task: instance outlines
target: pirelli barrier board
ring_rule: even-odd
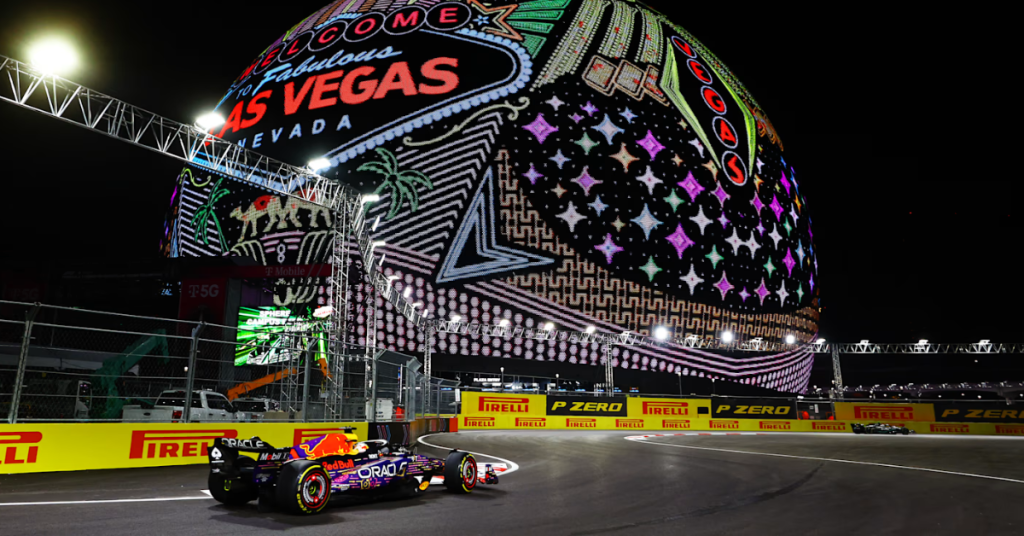
[[[69,423],[65,424],[0,424],[0,474],[164,466],[207,463],[207,447],[218,437],[245,438],[257,436],[275,446],[290,446],[345,427],[354,427],[360,437],[367,437],[368,423],[231,423],[209,424],[129,423]]]

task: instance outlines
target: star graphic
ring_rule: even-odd
[[[726,216],[724,212],[724,210],[718,219],[717,217],[717,221],[722,225],[723,229],[726,229],[728,224],[730,221]]]
[[[595,201],[587,205],[594,209],[598,216],[602,216],[603,211],[609,206],[601,201],[600,195],[598,195]]]
[[[617,217],[616,219],[612,224],[616,229],[617,232],[621,232],[622,228],[626,226],[626,224],[625,223],[621,221],[621,219]]]
[[[784,265],[788,268],[789,277],[792,277],[792,273],[793,267],[797,264],[792,257],[791,250],[787,248],[787,253],[783,260]]]
[[[684,130],[688,130],[689,126],[684,119],[680,119],[679,123],[678,123]]]
[[[790,210],[789,214],[792,218],[794,225],[794,226],[798,223],[798,219],[799,217],[795,209],[795,206],[791,206],[791,210]]]
[[[574,113],[570,118],[577,124],[585,118],[577,113]]]
[[[618,161],[622,164],[624,171],[628,173],[630,164],[631,164],[639,159],[631,155],[628,151],[625,143],[621,143],[621,147],[619,152],[610,156],[612,158]]]
[[[523,127],[526,130],[532,133],[537,139],[542,145],[548,137],[553,133],[558,131],[559,129],[549,124],[545,119],[543,113],[539,113],[533,122]]]
[[[793,228],[790,224],[788,217],[785,221],[784,219],[783,227],[787,232],[787,236],[789,236],[790,235]]]
[[[558,150],[555,156],[549,159],[554,162],[558,167],[561,170],[566,162],[572,161],[563,155],[561,149]]]
[[[723,270],[722,278],[718,282],[713,285],[721,292],[721,296],[722,300],[724,300],[728,292],[735,288],[727,279],[726,274]]]
[[[531,184],[536,184],[537,179],[545,177],[534,168],[536,167],[531,162],[529,171],[523,174],[526,178],[530,180]]]
[[[758,156],[756,159],[756,166],[758,169],[758,173],[762,173],[762,167],[764,164],[760,159]]]
[[[675,213],[679,205],[685,202],[683,199],[677,196],[674,187],[670,193],[670,195],[663,200],[671,205],[674,213]]]
[[[663,270],[655,264],[653,260],[653,257],[649,257],[648,263],[639,269],[643,271],[648,275],[650,282],[653,282],[653,277],[659,272]]]
[[[809,283],[811,291],[813,292],[814,286],[814,280],[813,273],[810,277]]]
[[[724,211],[724,202],[731,197],[723,188],[721,183],[717,183],[717,187],[712,193],[716,199],[720,200],[720,206]]]
[[[751,201],[751,203],[755,209],[756,214],[760,215],[761,210],[765,207],[759,196],[756,191]]]
[[[587,112],[588,116],[593,117],[593,114],[598,112],[600,110],[593,105],[589,100],[586,105],[580,107],[583,111]]]
[[[593,148],[599,146],[600,144],[590,139],[586,132],[584,133],[581,139],[574,143],[584,148],[585,154],[589,156],[589,154]]]
[[[739,294],[739,295],[744,303],[751,295],[748,291],[746,287],[744,287],[740,293]]]
[[[679,278],[688,285],[691,295],[692,295],[696,287],[699,283],[703,283],[705,280],[697,276],[695,269],[693,264],[691,262],[691,268],[688,274]]]
[[[752,231],[751,234],[750,239],[746,242],[741,245],[747,247],[750,252],[752,259],[756,255],[756,251],[761,247],[754,237],[754,233]]]
[[[703,209],[700,205],[698,215],[697,215],[688,219],[697,223],[700,228],[702,237],[703,237],[706,226],[714,221],[707,218],[703,213]]]
[[[714,179],[717,181],[717,174],[719,170],[714,160],[710,160],[700,166],[707,168],[712,174]]]
[[[671,161],[678,167],[685,161],[677,155],[676,153]]]
[[[634,118],[639,117],[635,114],[627,107],[624,111],[620,113],[620,116],[624,118],[627,122],[631,125]]]
[[[605,136],[608,144],[613,146],[615,135],[626,132],[612,122],[608,114],[605,114],[604,119],[600,124],[591,128],[599,132]]]
[[[505,37],[514,41],[523,41],[523,36],[511,26],[507,20],[510,15],[520,6],[516,5],[504,6],[490,8],[484,7],[479,1],[470,1],[470,5],[477,9],[481,14],[488,15],[491,23],[495,24],[496,28],[486,28],[484,32],[501,37]]]
[[[783,280],[781,288],[776,293],[780,298],[780,304],[784,305],[786,300],[790,294],[790,293],[786,291],[785,285],[785,281]]]
[[[689,142],[688,143],[694,146],[699,152],[701,158],[703,158],[704,154],[704,147],[698,139],[694,139]]]
[[[781,221],[781,216],[784,210],[778,200],[777,196],[773,196],[772,202],[769,206],[776,215],[777,221]]]
[[[790,191],[791,185],[789,181],[786,176],[785,172],[782,172],[781,178],[780,180],[780,184],[785,188],[787,195],[790,195]]]
[[[592,177],[589,173],[589,166],[585,166],[580,176],[570,181],[576,183],[585,191],[585,196],[589,197],[591,188],[598,184],[602,184],[603,182]]]
[[[818,271],[818,262],[817,258],[814,259],[814,263],[815,273],[819,272]]]
[[[650,154],[652,161],[656,158],[657,154],[666,147],[656,139],[651,130],[648,130],[647,136],[644,138],[635,142],[640,146],[646,150]]]
[[[755,228],[761,236],[763,236],[765,229],[762,223],[759,219],[758,224]]]
[[[766,264],[764,264],[764,268],[768,271],[768,277],[771,278],[773,274],[773,272],[778,269],[773,265],[771,257],[769,256]]]
[[[802,284],[800,284],[796,293],[797,293],[798,297],[798,303],[802,302],[803,298],[804,292],[802,288]]]
[[[656,185],[662,183],[663,181],[655,176],[653,173],[651,166],[647,166],[647,170],[645,174],[641,176],[636,178],[636,180],[643,183],[648,187],[650,195],[653,195],[653,191]]]
[[[802,200],[800,196],[797,196],[794,200],[794,202],[798,211],[802,212]]]
[[[804,251],[802,247],[802,241],[798,241],[797,257],[799,258],[799,262],[802,264],[804,260],[805,255]]]
[[[556,195],[560,200],[561,196],[568,191],[561,187],[560,183],[558,184],[557,184],[555,188],[551,190],[550,191],[556,194]]]
[[[760,187],[764,182],[758,175],[754,175],[754,183],[757,190],[758,193],[760,189]]]
[[[769,235],[769,237],[772,238],[775,244],[775,249],[778,249],[779,243],[782,239],[782,236],[778,232],[778,227],[777,224],[773,230]]]
[[[691,197],[691,201],[695,201],[698,195],[705,190],[694,177],[691,170],[687,175],[686,179],[677,183]]]
[[[745,242],[741,240],[738,236],[738,230],[734,227],[733,234],[725,241],[732,247],[734,256],[738,255],[738,253],[740,246],[745,245]]]
[[[595,246],[595,248],[606,256],[607,263],[610,265],[612,263],[613,255],[624,250],[624,248],[620,247],[614,243],[611,234],[607,234],[604,243]]]
[[[644,208],[640,215],[633,219],[631,221],[641,227],[645,233],[645,240],[649,240],[649,236],[651,231],[663,223],[655,218],[650,212],[647,204],[645,203]]]
[[[760,286],[755,290],[755,294],[759,296],[761,305],[763,306],[764,301],[766,297],[770,295],[770,291],[768,291],[763,277]]]
[[[709,259],[713,264],[713,268],[717,268],[717,263],[724,259],[717,251],[717,247],[713,245],[712,251],[708,255],[704,256]]]
[[[681,260],[685,250],[689,247],[696,244],[685,234],[681,224],[677,224],[677,228],[675,232],[667,237],[665,238],[676,248],[678,257]]]
[[[557,96],[553,96],[550,100],[546,101],[545,102],[553,107],[557,111],[559,107],[566,104],[566,103],[560,100]]]
[[[564,220],[569,226],[571,232],[575,232],[575,225],[581,221],[587,219],[587,217],[577,212],[573,202],[571,200],[568,205],[568,209],[564,212],[557,215],[558,218]]]

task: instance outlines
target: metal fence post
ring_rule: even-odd
[[[367,416],[367,422],[376,422],[376,411],[378,384],[378,357],[383,354],[380,352],[374,352],[373,358],[371,362],[372,371],[371,372],[371,414]]]
[[[440,383],[438,383],[437,388],[437,394],[435,410],[435,415],[439,417],[440,416],[441,402],[441,394],[442,392]]]
[[[191,423],[192,398],[198,349],[199,335],[203,327],[205,327],[205,322],[200,322],[192,331],[190,351],[189,352],[189,366],[187,374],[184,398],[183,419],[184,423]]]
[[[317,346],[315,341],[311,341],[306,350],[304,372],[303,390],[301,407],[302,415],[301,422],[305,423],[308,422],[308,411],[311,368],[311,363],[313,355],[314,355],[313,348]]]
[[[843,382],[841,371],[839,345],[833,345],[832,351],[833,371],[834,378],[833,385],[834,398],[842,398]]]
[[[40,304],[36,302],[26,314],[26,319],[20,351],[17,371],[13,388],[12,399],[7,420],[9,424],[15,424],[17,420],[20,398],[24,380],[25,370],[27,365],[32,329],[34,324],[34,320],[41,308]]]

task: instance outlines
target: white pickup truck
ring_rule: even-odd
[[[138,405],[123,406],[122,422],[183,422],[185,390],[168,390],[161,393],[150,410]],[[197,390],[193,391],[191,407],[191,422],[195,423],[204,422],[220,422],[227,421],[232,422],[236,420],[236,411],[226,396],[216,392]]]

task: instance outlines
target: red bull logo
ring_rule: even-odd
[[[494,397],[482,396],[479,399],[478,408],[480,412],[517,413],[529,413],[529,398]]]
[[[688,403],[684,402],[668,401],[644,401],[642,404],[643,415],[683,416],[688,415]]]
[[[347,453],[351,450],[353,442],[346,435],[334,433],[298,445],[298,449],[292,449],[294,453],[301,454],[295,457],[304,457],[307,459],[316,459],[333,455],[342,455]]]
[[[178,458],[208,456],[208,447],[215,438],[237,438],[237,430],[227,429],[222,430],[185,431],[179,430],[137,430],[132,432],[132,437],[130,446],[129,459],[152,458]]]
[[[4,455],[0,464],[12,465],[19,464],[32,464],[36,463],[38,454],[38,447],[36,444],[41,442],[43,435],[39,432],[0,432],[0,446],[7,445],[3,450]]]
[[[336,434],[340,432],[338,426],[333,428],[296,429],[294,431],[292,444],[295,445],[329,434]]]
[[[676,429],[687,430],[691,428],[691,424],[689,420],[671,420],[667,419],[662,421],[664,429]]]
[[[710,425],[710,429],[715,430],[740,430],[740,425],[739,421],[733,420],[709,420]]]
[[[341,471],[346,469],[350,469],[354,468],[354,464],[353,460],[349,459],[350,460],[338,460],[334,462],[330,462],[323,464],[323,468],[328,471]]]

